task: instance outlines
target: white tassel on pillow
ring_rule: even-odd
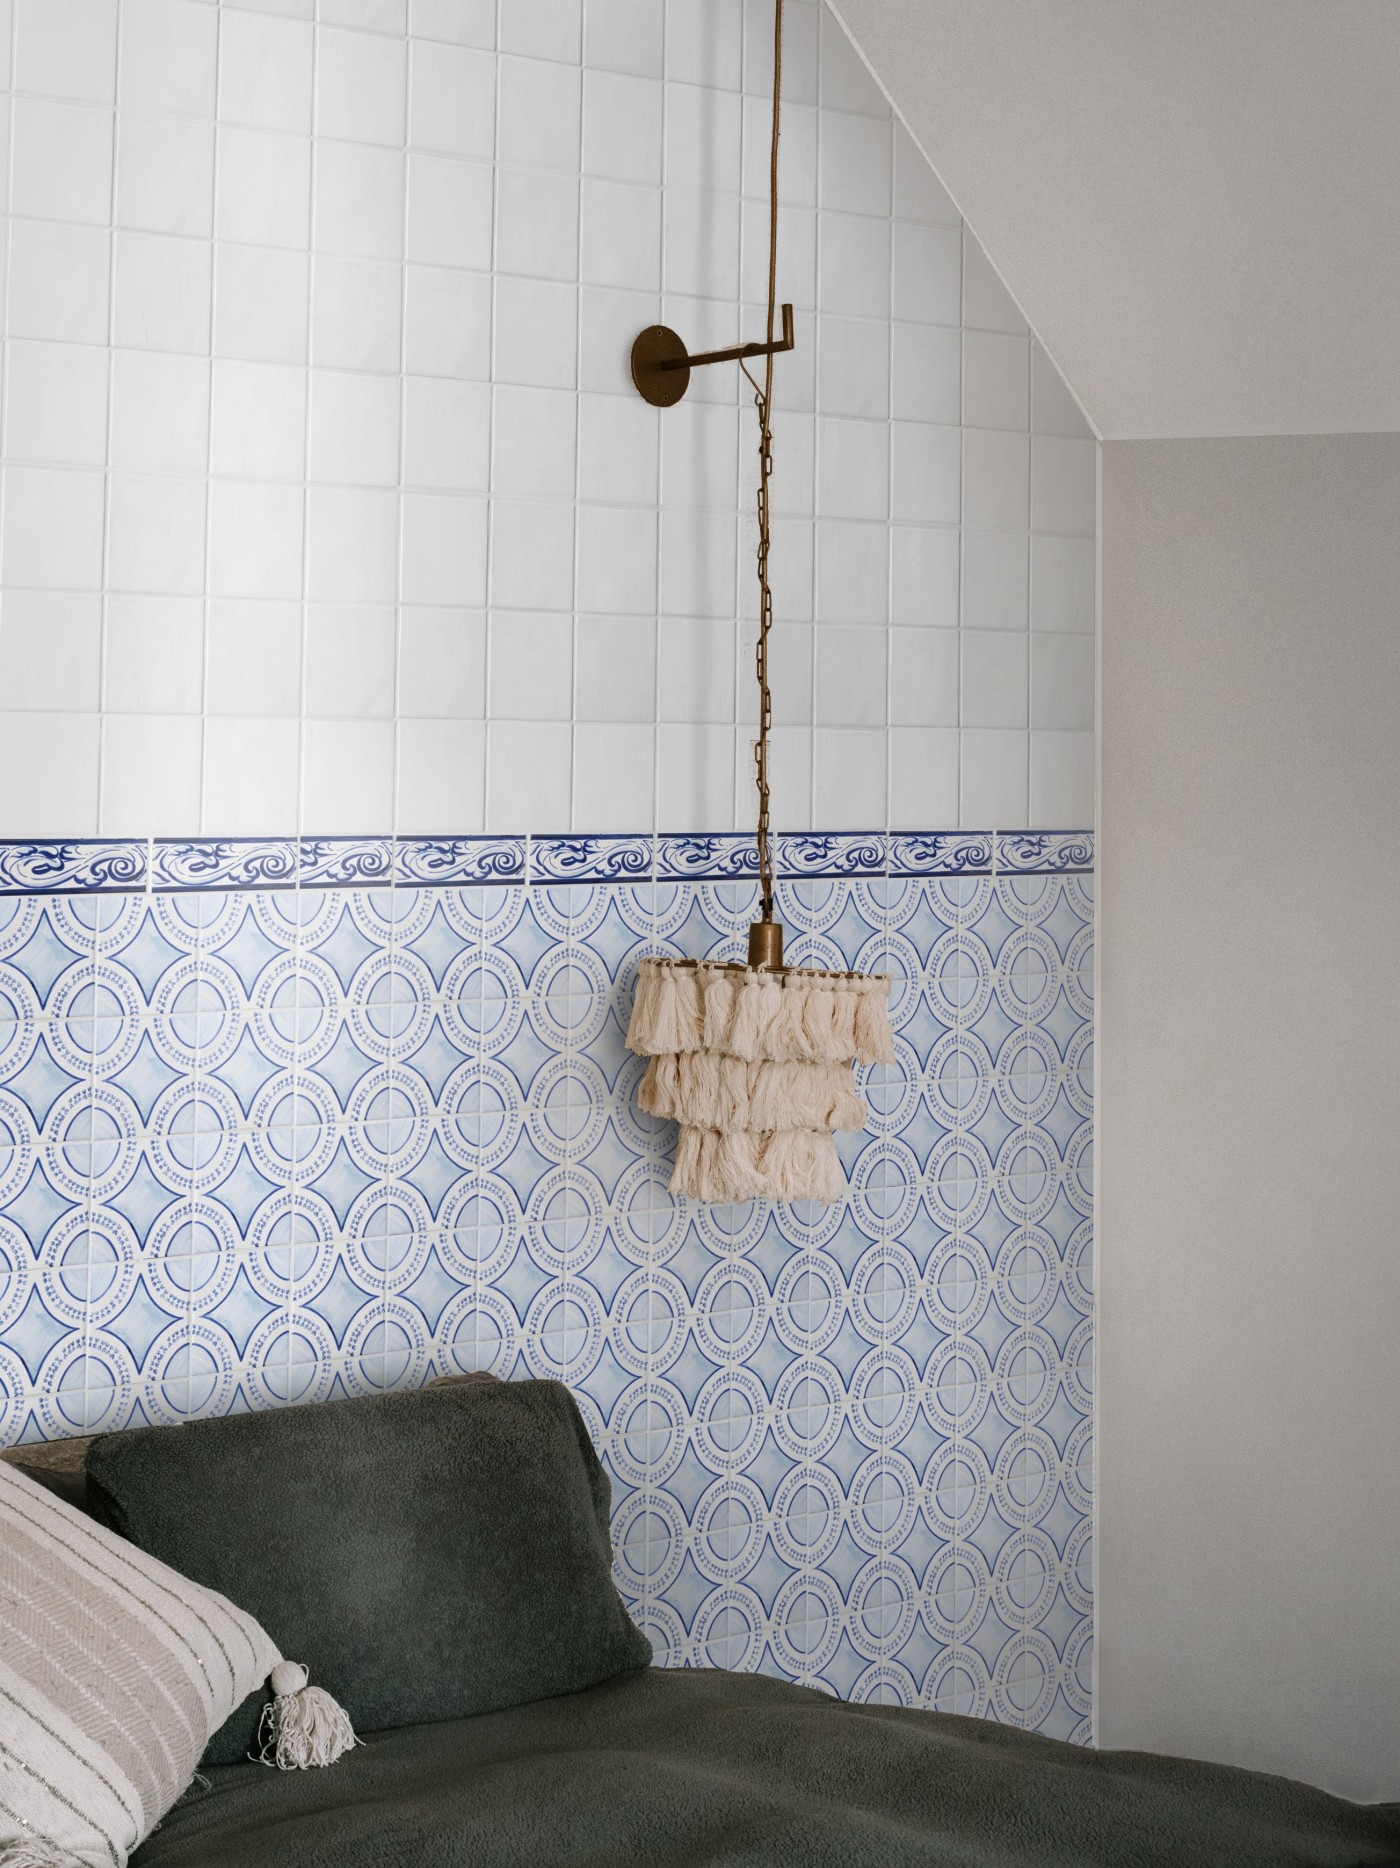
[[[894,1061],[887,1007],[889,979],[797,968],[772,969],[650,958],[643,962],[626,1044],[650,1060],[637,1094],[644,1111],[680,1123],[670,1190],[711,1204],[737,1203],[753,1198],[834,1202],[842,1197],[845,1180],[831,1131],[863,1129],[865,1115],[852,1083],[851,1064]]]
[[[268,1680],[275,1698],[263,1713],[259,1731],[259,1761],[281,1770],[298,1770],[328,1766],[359,1743],[347,1712],[323,1689],[309,1685],[307,1668],[284,1659],[274,1667]]]

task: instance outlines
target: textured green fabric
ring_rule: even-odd
[[[195,1789],[133,1858],[131,1868],[614,1868],[999,1868],[1354,1868],[1400,1861],[1400,1810],[1357,1807],[1280,1778],[1141,1754],[1094,1752],[975,1720],[887,1707],[859,1707],[762,1677],[652,1670],[626,1675],[580,1694],[450,1724],[380,1735],[327,1771],[279,1775],[249,1764],[215,1772],[208,1792]]]
[[[610,1577],[609,1485],[571,1395],[558,1383],[524,1382],[441,1388],[131,1431],[97,1439],[87,1454],[89,1503],[95,1515],[185,1575],[218,1590],[258,1619],[284,1653],[343,1704],[360,1733],[474,1714],[580,1689],[650,1661],[651,1647],[629,1619]],[[242,1758],[252,1742],[262,1700],[247,1701],[211,1742],[206,1764]]]

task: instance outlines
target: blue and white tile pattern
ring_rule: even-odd
[[[614,1480],[617,1580],[665,1661],[777,1671],[844,1696],[959,1709],[1086,1740],[1090,1729],[1092,1470],[1092,838],[885,833],[779,839],[779,904],[794,961],[891,972],[897,1063],[861,1072],[870,1127],[840,1140],[850,1188],[839,1206],[699,1208],[666,1193],[670,1131],[635,1108],[639,1063],[622,1047],[638,957],[655,952],[734,956],[756,903],[748,838],[341,839],[0,847],[0,917],[0,1437],[9,1441],[419,1385],[434,1372],[473,1368],[563,1378],[576,1392]]]

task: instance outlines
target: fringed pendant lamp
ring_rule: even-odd
[[[770,229],[766,341],[692,356],[674,330],[655,325],[639,334],[630,358],[635,386],[653,406],[670,407],[684,395],[692,367],[737,360],[753,388],[759,423],[758,545],[759,627],[756,661],[760,726],[755,748],[761,918],[750,926],[747,965],[653,957],[642,964],[626,1045],[650,1060],[637,1097],[643,1110],[681,1124],[670,1190],[709,1203],[743,1202],[753,1198],[834,1202],[846,1185],[832,1131],[863,1129],[865,1112],[855,1092],[851,1065],[895,1060],[887,1009],[889,978],[783,966],[783,928],[774,918],[768,755],[772,710],[768,660],[773,608],[769,576],[773,357],[794,347],[792,306],[781,306],[782,336],[775,339],[779,128],[782,49],[782,0],[775,0],[774,64],[770,177]],[[758,356],[765,360],[761,385],[746,366]]]

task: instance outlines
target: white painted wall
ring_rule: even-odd
[[[1099,1742],[1189,1754],[1298,1775],[1357,1798],[1400,1798],[1400,707],[1400,435],[1104,445],[1102,502],[1100,1172]]]
[[[751,823],[751,542],[752,416],[733,366],[698,376],[686,404],[660,416],[635,397],[625,367],[634,332],[663,316],[696,347],[759,334],[765,269],[770,0],[172,0],[0,0],[0,69],[10,157],[0,575],[0,835],[381,831],[726,829]],[[788,0],[781,293],[798,305],[798,352],[779,362],[775,820],[796,827],[1080,827],[1091,815],[1093,444],[1079,414],[833,17],[806,0]]]

